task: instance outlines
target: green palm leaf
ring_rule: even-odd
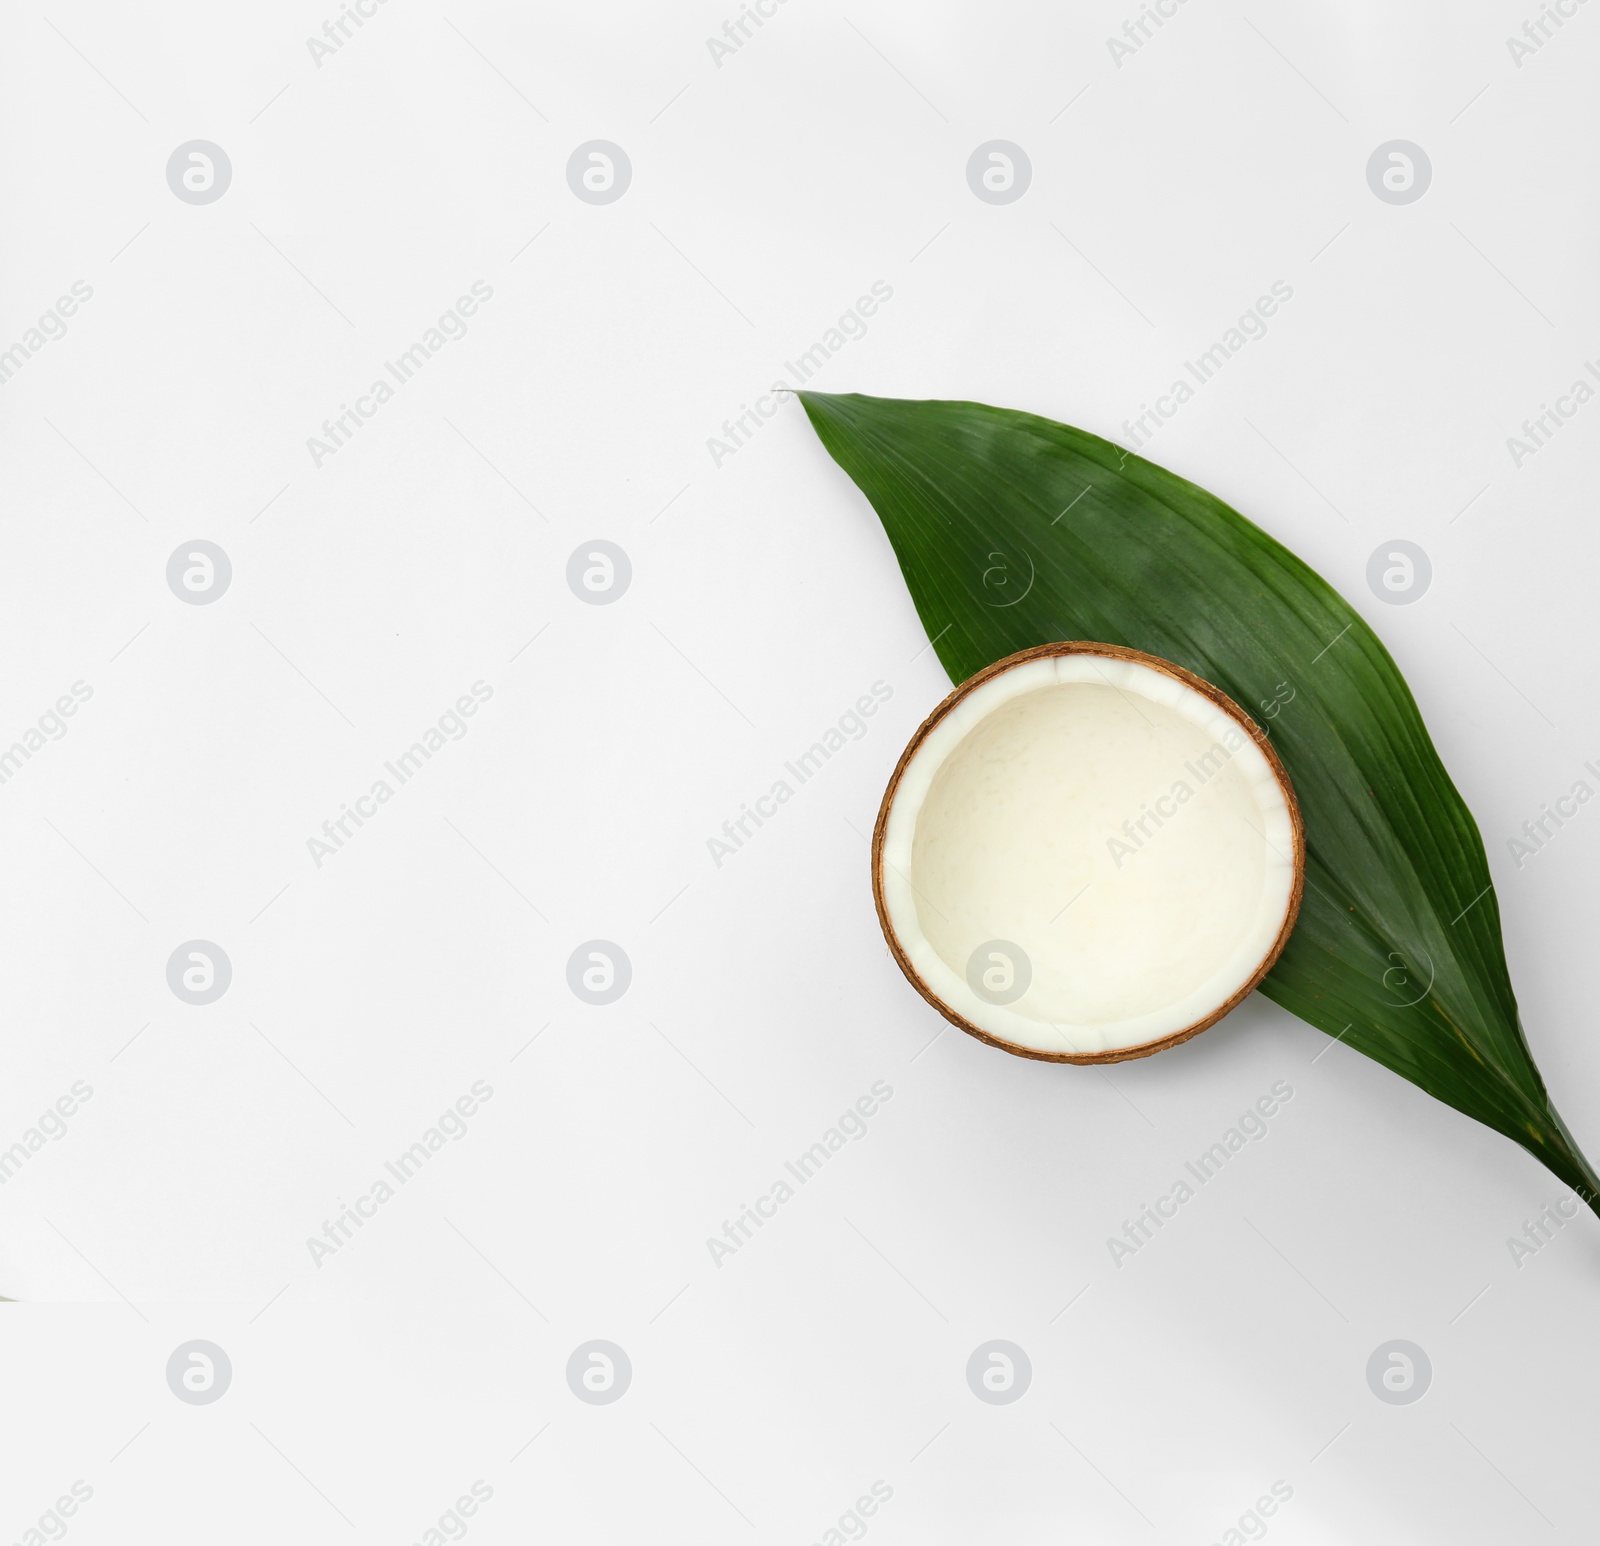
[[[1037,417],[967,402],[920,402],[800,392],[821,442],[870,500],[886,529],[929,637],[954,683],[1009,654],[1047,641],[1085,639],[1129,646],[1170,659],[1220,687],[1267,726],[1298,792],[1307,831],[1307,887],[1295,934],[1260,990],[1270,999],[1524,1147],[1600,1212],[1600,1182],[1550,1103],[1521,1028],[1501,939],[1497,902],[1479,830],[1441,763],[1402,675],[1371,629],[1327,583],[1279,543],[1208,492],[1094,435]]]

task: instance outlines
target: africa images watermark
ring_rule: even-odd
[[[415,1546],[443,1546],[461,1539],[470,1531],[469,1522],[494,1495],[494,1487],[482,1478],[473,1482],[469,1491],[459,1495],[453,1506],[447,1509],[416,1538]]]
[[[792,1160],[785,1160],[784,1169],[795,1184],[780,1176],[752,1205],[742,1202],[733,1220],[724,1222],[721,1237],[708,1237],[705,1242],[714,1265],[720,1269],[724,1260],[738,1252],[789,1201],[851,1141],[861,1141],[869,1131],[868,1122],[895,1094],[888,1082],[879,1079],[823,1133],[820,1139]]]
[[[325,1258],[334,1255],[377,1215],[380,1207],[392,1200],[449,1142],[458,1142],[469,1133],[469,1120],[494,1096],[493,1088],[481,1078],[437,1118],[418,1139],[394,1159],[383,1162],[385,1172],[349,1206],[339,1199],[334,1219],[324,1221],[321,1237],[309,1236],[305,1241],[314,1264],[320,1269]]]
[[[726,59],[731,58],[753,38],[754,32],[764,26],[766,20],[777,16],[779,6],[788,0],[749,0],[735,15],[724,21],[721,29],[722,37],[707,37],[706,42],[711,59],[716,69],[721,69]]]
[[[1520,428],[1522,434],[1507,437],[1506,447],[1514,466],[1518,468],[1546,445],[1577,414],[1578,410],[1596,396],[1596,388],[1580,377],[1563,393],[1557,396],[1554,408],[1541,402],[1539,414],[1525,418]],[[1594,361],[1584,360],[1582,366],[1596,381],[1600,383],[1600,368]]]
[[[853,709],[846,712],[793,761],[784,762],[785,771],[795,779],[795,785],[780,777],[767,792],[741,806],[741,814],[724,822],[721,835],[705,840],[714,868],[720,869],[724,861],[739,851],[796,793],[798,787],[808,783],[835,754],[843,750],[848,741],[860,741],[869,729],[867,722],[893,695],[893,687],[880,679],[871,684],[870,692],[858,698]]]
[[[1566,19],[1573,19],[1578,13],[1579,4],[1586,4],[1588,0],[1549,0],[1534,17],[1524,22],[1521,29],[1522,37],[1511,36],[1505,41],[1512,61],[1516,69],[1522,69],[1525,60],[1540,51],[1553,39],[1554,33],[1564,27]]]
[[[780,377],[768,392],[757,399],[754,407],[742,402],[740,415],[723,423],[721,436],[708,437],[706,446],[716,468],[744,447],[764,425],[778,413],[780,407],[832,357],[848,344],[867,335],[869,319],[894,296],[893,287],[881,279],[869,286],[869,293],[862,296],[803,353],[782,363],[795,385]]]
[[[1578,815],[1584,805],[1594,798],[1594,791],[1585,780],[1577,780],[1568,793],[1556,797],[1553,802],[1541,802],[1541,814],[1523,822],[1521,836],[1507,839],[1507,846],[1518,870],[1522,869],[1527,860],[1544,849],[1567,823]],[[1600,783],[1600,770],[1591,762],[1585,762],[1584,769]]]
[[[67,1135],[69,1119],[77,1114],[81,1105],[88,1102],[94,1095],[93,1087],[81,1079],[74,1082],[68,1091],[56,1100],[8,1149],[0,1150],[0,1186],[7,1184],[33,1156],[44,1149],[48,1141],[58,1141]]]
[[[1570,1193],[1551,1205],[1547,1205],[1531,1220],[1524,1220],[1522,1238],[1508,1237],[1506,1243],[1513,1262],[1519,1270],[1555,1238],[1557,1232],[1564,1229],[1567,1223],[1582,1211],[1582,1202],[1576,1194]]]
[[[81,280],[73,283],[68,294],[61,295],[52,306],[40,315],[34,325],[24,329],[17,341],[0,352],[0,385],[7,384],[31,358],[49,343],[64,337],[69,329],[67,319],[75,315],[79,307],[93,297],[93,287]]]
[[[1123,821],[1120,836],[1111,836],[1106,839],[1108,853],[1118,870],[1155,836],[1151,823],[1157,831],[1178,814],[1182,807],[1195,797],[1197,788],[1202,788],[1224,768],[1233,755],[1245,745],[1245,737],[1238,729],[1230,728],[1220,742],[1216,742],[1195,762],[1185,760],[1184,769],[1196,780],[1193,786],[1183,778],[1175,781],[1171,789],[1151,803],[1142,804],[1140,816]]]
[[[881,1478],[872,1484],[870,1490],[858,1497],[853,1507],[847,1510],[817,1538],[815,1546],[842,1546],[861,1539],[869,1532],[868,1520],[895,1496],[893,1487]]]
[[[467,735],[470,720],[493,695],[493,688],[480,679],[429,727],[396,759],[384,763],[385,771],[395,779],[393,785],[385,778],[376,779],[367,793],[342,806],[340,814],[322,823],[322,837],[311,836],[305,841],[315,869],[320,869],[378,810],[393,799],[399,787],[403,787],[451,741],[458,741]]]
[[[322,23],[322,38],[307,37],[306,44],[316,68],[321,69],[325,59],[333,57],[354,35],[352,28],[359,29],[365,25],[365,21],[377,16],[379,5],[386,4],[388,0],[347,0],[335,17]]]
[[[1293,298],[1294,290],[1286,281],[1278,280],[1231,326],[1224,330],[1215,343],[1182,365],[1195,384],[1179,376],[1165,393],[1157,397],[1154,406],[1141,403],[1141,414],[1132,420],[1124,420],[1122,427],[1128,436],[1133,450],[1139,450],[1153,438],[1164,422],[1173,418],[1182,407],[1198,395],[1198,390],[1209,384],[1229,361],[1249,344],[1267,336],[1270,319]]]
[[[48,741],[57,741],[65,737],[70,727],[67,722],[93,695],[94,687],[80,680],[73,683],[69,691],[58,698],[53,707],[40,716],[35,724],[27,728],[17,740],[0,753],[0,785],[9,782],[36,753],[43,750]]]
[[[383,365],[394,384],[379,377],[365,392],[357,396],[354,407],[342,402],[339,414],[323,421],[320,435],[309,436],[305,445],[316,469],[343,448],[397,393],[397,388],[407,386],[427,362],[448,344],[467,336],[469,319],[495,295],[492,286],[482,280],[471,283],[470,294],[461,296],[411,346]]]
[[[1131,58],[1148,44],[1167,21],[1176,17],[1180,7],[1188,0],[1150,0],[1137,14],[1125,21],[1121,30],[1122,38],[1108,37],[1105,43],[1116,69],[1122,69],[1125,60]]]
[[[1119,1268],[1153,1239],[1154,1233],[1176,1216],[1180,1208],[1197,1195],[1196,1187],[1202,1187],[1221,1172],[1224,1166],[1251,1143],[1264,1139],[1270,1131],[1268,1123],[1294,1095],[1293,1087],[1280,1079],[1220,1137],[1193,1162],[1185,1162],[1184,1168],[1195,1181],[1195,1187],[1181,1176],[1153,1205],[1142,1203],[1134,1221],[1124,1221],[1122,1237],[1109,1237],[1106,1242],[1113,1262]]]
[[[1267,1534],[1270,1527],[1267,1522],[1294,1496],[1294,1488],[1281,1478],[1272,1484],[1269,1492],[1258,1497],[1254,1505],[1239,1516],[1235,1524],[1226,1529],[1217,1539],[1216,1546],[1245,1546],[1249,1542],[1259,1541]]]
[[[80,1479],[73,1482],[68,1490],[57,1498],[53,1507],[47,1509],[16,1537],[17,1546],[47,1546],[62,1539],[70,1530],[68,1522],[94,1494],[94,1488],[84,1480]]]

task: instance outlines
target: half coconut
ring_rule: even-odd
[[[1266,735],[1219,689],[1169,661],[1114,645],[1065,641],[1022,651],[978,673],[952,692],[922,724],[899,761],[883,799],[871,849],[877,911],[891,952],[913,986],[945,1017],[979,1039],[1022,1056],[1077,1064],[1140,1058],[1191,1038],[1237,1007],[1271,968],[1293,929],[1304,885],[1304,827],[1288,775]]]

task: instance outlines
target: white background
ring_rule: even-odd
[[[1518,1268],[1506,1241],[1561,1188],[1520,1150],[1257,998],[1191,1045],[1105,1071],[1026,1063],[945,1030],[888,960],[872,914],[864,836],[905,739],[947,689],[875,517],[790,403],[720,466],[706,444],[877,280],[894,295],[814,386],[1025,407],[1112,436],[1277,280],[1294,298],[1146,450],[1263,523],[1359,605],[1395,654],[1486,837],[1528,1034],[1555,1100],[1592,1156],[1600,1149],[1600,1058],[1593,1039],[1594,805],[1519,869],[1506,841],[1595,760],[1593,406],[1517,469],[1505,441],[1595,355],[1597,5],[1584,8],[1518,69],[1505,43],[1528,15],[1518,4],[1192,0],[1119,69],[1106,45],[1135,4],[921,6],[791,0],[719,68],[707,46],[732,4],[432,7],[390,0],[320,68],[305,43],[331,13],[307,4],[11,7],[0,29],[5,347],[77,280],[94,295],[0,392],[0,743],[19,737],[77,680],[94,696],[0,791],[2,1147],[80,1079],[94,1096],[0,1191],[4,1485],[0,1540],[13,1542],[78,1478],[95,1490],[69,1527],[80,1541],[415,1541],[477,1478],[493,1487],[474,1538],[815,1542],[879,1479],[894,1493],[868,1526],[882,1542],[1217,1542],[1276,1480],[1294,1490],[1267,1533],[1288,1544],[1590,1539],[1600,1235],[1586,1214]],[[1105,1242],[1278,1079],[1295,1091],[1269,1129],[1134,1259],[1115,1266]],[[706,842],[877,679],[894,693],[871,727],[720,869]],[[478,1079],[495,1092],[458,1140],[320,1267],[305,1242]],[[479,679],[494,691],[469,728],[319,869],[306,841]],[[351,443],[316,467],[305,442],[478,280],[494,298]],[[705,1244],[878,1079],[894,1089],[867,1131],[720,1267]],[[584,606],[565,583],[568,555],[598,537],[629,553],[633,584],[615,605]],[[1394,538],[1426,549],[1434,581],[1414,605],[1384,606],[1365,584],[1368,555]],[[214,605],[183,605],[165,583],[168,554],[199,537],[228,552],[234,579]],[[596,937],[628,952],[632,987],[604,1009],[568,991],[567,956]],[[1433,1385],[1413,1406],[1375,1400],[1365,1361],[1395,1337],[1428,1351]],[[1395,137],[1427,149],[1433,185],[1404,208],[1372,195],[1366,159]],[[228,1351],[233,1383],[215,1405],[175,1400],[165,1361],[196,1337]],[[1004,208],[968,191],[967,156],[996,137],[1027,150],[1032,186]],[[206,1008],[168,991],[167,956],[196,937],[228,952],[233,984]],[[627,1350],[633,1385],[611,1406],[575,1400],[564,1367],[594,1337]],[[1026,1349],[1033,1383],[1011,1406],[974,1398],[965,1360],[994,1337]],[[632,185],[603,208],[569,191],[567,157],[591,138],[626,149]],[[193,138],[227,150],[232,184],[204,207],[169,191],[167,157]]]

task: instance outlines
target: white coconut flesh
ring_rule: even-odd
[[[1297,897],[1295,815],[1280,776],[1238,719],[1184,681],[1138,662],[1084,652],[1028,660],[1001,672],[955,703],[904,766],[887,810],[878,880],[889,928],[916,977],[940,1004],[995,1040],[1052,1057],[1112,1054],[1177,1036],[1215,1016],[1255,980],[1277,948]]]

